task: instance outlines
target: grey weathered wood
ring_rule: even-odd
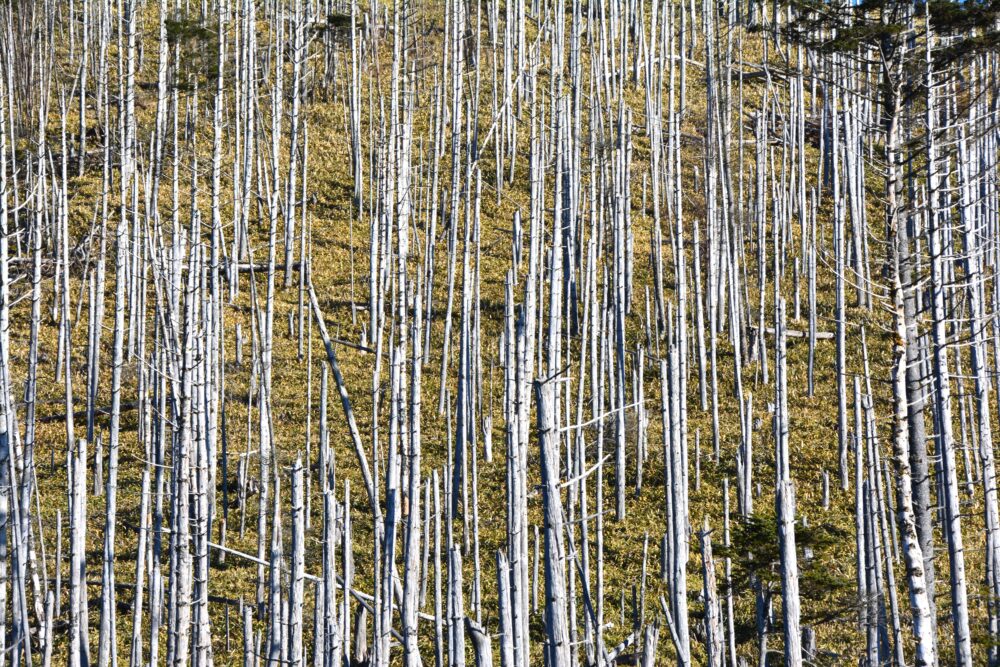
[[[566,601],[563,537],[563,512],[559,480],[558,448],[554,410],[555,386],[550,383],[535,382],[535,393],[539,436],[545,518],[545,617],[547,664],[553,667],[567,667],[570,662]]]
[[[795,534],[795,509],[794,490],[790,468],[787,357],[786,341],[784,336],[785,316],[785,305],[783,300],[779,300],[776,317],[779,330],[777,338],[775,390],[776,394],[775,429],[777,473],[776,478],[776,509],[781,566],[782,606],[785,641],[785,663],[793,667],[802,665],[800,619],[799,578]]]
[[[86,454],[87,448],[86,441],[82,438],[77,440],[71,456],[72,502],[70,509],[70,604],[69,608],[70,638],[68,653],[70,667],[78,667],[89,664],[89,646],[87,620],[85,612],[86,597],[84,590],[86,578],[86,533],[87,499],[86,471],[87,461]],[[8,440],[5,433],[0,439],[0,446],[7,444]],[[0,454],[5,454],[6,447],[0,447]]]
[[[290,642],[289,648],[290,662],[293,667],[302,667],[305,657],[303,641],[305,597],[305,516],[304,493],[304,472],[301,456],[297,456],[291,472],[291,522],[292,526],[291,537],[291,580],[289,593],[290,625],[288,629]]]
[[[493,663],[491,639],[482,626],[466,615],[464,621],[465,630],[472,642],[475,659],[476,667],[492,667]]]
[[[457,545],[451,547],[449,553],[448,582],[448,664],[452,667],[462,667],[466,664],[465,657],[464,600],[462,562],[461,551]]]
[[[712,551],[711,530],[706,516],[702,529],[699,533],[699,539],[701,547],[704,608],[705,646],[708,665],[712,667],[722,667],[725,661],[725,650],[722,617],[722,610],[718,593],[716,568]]]
[[[496,566],[499,624],[500,667],[514,667],[513,632],[513,625],[511,612],[510,577],[510,569],[505,555],[501,549],[496,551]]]

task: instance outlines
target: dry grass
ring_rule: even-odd
[[[806,340],[789,342],[792,468],[800,513],[818,535],[835,535],[838,539],[815,541],[813,560],[804,563],[803,619],[817,629],[820,648],[851,662],[865,642],[854,618],[853,492],[842,493],[837,486],[837,405],[833,341],[819,341],[816,356],[816,394],[807,398],[805,384]],[[367,294],[368,220],[351,210],[350,150],[345,129],[346,103],[340,99],[314,102],[308,109],[310,218],[312,233],[312,277],[331,333],[350,340],[361,340]],[[482,256],[483,363],[487,374],[483,407],[492,406],[494,461],[486,464],[480,452],[479,507],[484,619],[491,629],[496,627],[493,553],[505,540],[502,373],[497,356],[503,310],[503,279],[510,262],[510,222],[515,209],[527,210],[526,123],[520,131],[518,178],[496,200],[491,147],[487,146],[483,157]],[[650,573],[658,572],[659,540],[664,528],[658,374],[653,366],[646,372],[650,414],[649,456],[642,495],[634,496],[634,436],[630,436],[627,521],[605,523],[608,642],[618,642],[631,628],[618,620],[619,595],[631,596],[641,564],[643,535],[650,535]],[[273,389],[274,430],[280,466],[288,466],[306,446],[306,412],[312,410],[312,448],[316,453],[321,343],[312,341],[312,406],[305,401],[310,364],[297,358],[297,340],[286,332],[286,314],[297,309],[297,291],[281,289],[276,294]],[[698,408],[697,363],[692,360],[689,387],[692,466],[695,433],[701,434],[701,489],[691,493],[693,525],[708,517],[716,529],[722,524],[721,480],[735,477],[734,456],[740,436],[728,340],[722,340],[719,354],[721,459],[717,465],[711,457],[711,414]],[[247,449],[247,397],[251,352],[248,342],[244,366],[234,365],[234,324],[240,322],[249,339],[251,303],[245,275],[238,301],[226,311],[228,481],[234,490],[238,456]],[[146,455],[136,437],[135,411],[124,416],[119,485],[119,521],[116,575],[120,585],[133,581],[140,477]],[[424,473],[443,465],[446,451],[446,423],[436,410],[446,284],[444,244],[439,244],[431,364],[424,371]],[[55,550],[55,516],[66,505],[65,430],[59,422],[40,425],[37,457],[41,501],[40,520],[49,562]],[[352,482],[358,586],[370,589],[372,532],[359,473],[339,406],[334,398],[330,405],[331,442],[337,462],[337,477]],[[889,340],[884,312],[849,311],[848,346],[849,373],[861,372],[859,326],[866,325],[880,437],[887,443]],[[756,477],[763,491],[755,506],[764,523],[773,518],[773,447],[767,407],[774,390],[762,384],[758,365],[744,368],[744,389],[752,393],[760,426],[754,433]],[[629,321],[630,341],[640,341],[643,287],[652,283],[648,250],[652,221],[638,209],[642,172],[648,168],[648,140],[637,130],[633,163],[637,301]],[[367,443],[372,410],[370,354],[344,348],[338,353],[356,413]],[[210,594],[233,600],[253,600],[255,566],[231,555],[211,568]],[[62,385],[55,382],[57,325],[47,317],[42,326],[39,415],[62,413]],[[82,178],[70,178],[71,230],[80,239],[91,224],[99,194],[100,167],[93,164]],[[241,630],[232,606],[232,646],[226,647],[226,604],[212,604],[215,663],[239,664],[242,653]],[[18,381],[24,378],[28,350],[28,300],[14,308],[10,357]],[[88,540],[89,580],[97,583],[103,535],[103,498],[90,498]],[[86,304],[72,331],[73,383],[79,401],[86,384]],[[704,90],[700,69],[691,67],[684,132],[698,135],[704,116]],[[229,511],[229,547],[255,553],[256,497],[249,498],[246,536],[238,536],[239,511],[234,502]],[[820,329],[833,329],[832,257],[820,257]],[[319,573],[321,504],[313,479],[312,528],[307,537],[307,571]],[[738,635],[744,655],[753,643],[753,595],[743,591],[738,600]],[[207,211],[210,117],[203,113],[198,135],[203,211]],[[982,548],[978,490],[968,501],[967,548],[973,553]],[[131,590],[119,590],[119,657],[128,655]],[[144,84],[155,80],[154,22],[151,14],[142,26],[147,55],[139,79]],[[970,559],[969,581],[977,595],[971,602],[980,628],[985,615],[980,558]],[[140,139],[146,142],[154,109],[155,90],[142,89],[139,101]],[[430,29],[417,41],[420,58],[439,58],[439,33]],[[693,184],[703,161],[695,145],[684,152],[685,183]],[[414,137],[429,137],[430,104],[419,104],[414,122]],[[254,225],[254,260],[265,261],[266,218]],[[705,209],[700,191],[685,191],[687,216],[698,216]],[[828,513],[821,509],[822,470],[831,472],[832,504]],[[665,588],[656,575],[650,581],[646,609],[651,613]],[[485,77],[479,122],[485,128],[491,121],[489,82]],[[187,220],[190,174],[181,168],[181,219]],[[694,539],[688,590],[700,591],[700,573]],[[643,91],[631,86],[626,97],[639,119],[643,110]],[[949,645],[945,599],[938,602],[943,650]],[[760,97],[760,81],[746,84],[746,109],[752,109]],[[110,401],[110,371],[101,373],[101,405]],[[820,221],[825,239],[830,237],[829,200],[825,198]],[[532,634],[540,661],[541,617],[532,616]],[[537,449],[530,449],[531,484],[539,482]],[[529,500],[531,522],[540,523],[540,495]],[[472,553],[465,558],[465,582],[471,582],[474,571]],[[109,264],[108,315],[113,307],[113,268]],[[417,223],[416,254],[423,250],[423,221]],[[105,331],[103,359],[110,360],[110,329]],[[45,281],[45,306],[52,304],[52,280]],[[79,269],[73,275],[74,302],[81,289]],[[363,116],[364,135],[374,123],[366,106]],[[128,374],[126,396],[134,395],[135,372]],[[732,555],[740,565],[748,559],[738,544]],[[938,558],[939,581],[943,581],[948,561]],[[223,198],[223,220],[231,218],[230,200]],[[606,504],[613,493],[610,472],[606,477]],[[99,584],[90,587],[92,606],[97,604]],[[784,277],[784,292],[791,299],[791,276]],[[388,47],[383,41],[378,58],[387,63]],[[747,41],[748,59],[753,60],[757,44]],[[664,660],[671,650],[667,639],[660,642]],[[76,128],[75,109],[67,117],[67,127]],[[18,295],[28,288],[25,280],[12,290]],[[905,589],[900,588],[900,606],[906,611]],[[96,641],[96,607],[90,615]],[[778,633],[772,639],[772,649],[781,645]],[[700,613],[700,603],[692,602],[693,615]],[[59,132],[55,116],[49,130]],[[255,436],[256,412],[250,422]]]

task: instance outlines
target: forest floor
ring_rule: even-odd
[[[813,555],[802,560],[803,623],[816,629],[822,664],[851,664],[864,646],[855,611],[854,491],[839,489],[835,341],[822,339],[816,345],[814,396],[806,393],[807,341],[803,337],[788,341],[791,463],[799,518],[799,544]],[[693,600],[699,597],[701,578],[696,535],[705,518],[715,531],[716,555],[733,557],[735,586],[746,587],[749,570],[778,591],[772,483],[774,450],[769,406],[774,388],[763,384],[759,361],[743,366],[745,391],[754,393],[756,472],[761,491],[755,500],[756,522],[733,528],[733,550],[722,549],[722,482],[730,480],[730,502],[735,517],[735,453],[740,439],[739,408],[734,395],[732,345],[723,335],[719,347],[720,425],[718,457],[713,451],[711,410],[700,406],[697,360],[691,358],[689,384],[692,539],[688,586]],[[357,343],[366,339],[369,220],[351,207],[353,184],[342,82],[325,100],[320,94],[306,108],[309,144],[307,197],[311,247],[311,278],[331,335]],[[526,128],[515,167],[518,177],[497,196],[492,151],[487,144],[483,158],[481,294],[483,362],[487,370],[481,408],[492,413],[492,461],[478,452],[479,563],[465,554],[466,583],[481,571],[484,609],[495,609],[494,553],[506,539],[502,366],[499,354],[504,305],[504,279],[511,262],[513,212],[528,206]],[[665,528],[661,423],[658,399],[648,399],[649,447],[641,493],[635,493],[635,422],[630,422],[627,521],[605,520],[607,644],[613,645],[631,630],[630,609],[648,537],[647,619],[656,613],[665,587],[659,576],[660,541]],[[309,449],[315,463],[318,441],[320,371],[326,356],[315,326],[303,359],[287,319],[298,312],[298,276],[284,289],[279,272],[276,291],[273,384],[273,427],[279,468],[285,469]],[[227,547],[256,554],[256,496],[247,499],[245,533],[235,493],[239,455],[256,448],[256,410],[247,411],[253,353],[250,289],[244,273],[237,302],[226,310],[226,466],[229,495]],[[137,437],[137,412],[124,414],[119,476],[117,557],[119,660],[128,655],[141,477],[147,455]],[[240,664],[243,642],[235,601],[253,602],[257,565],[231,553],[212,563],[211,590],[215,664]],[[37,457],[43,544],[48,556],[66,550],[66,433],[62,420],[41,424]],[[878,298],[871,313],[855,306],[849,290],[848,358],[850,376],[862,373],[862,326],[866,339],[881,442],[887,443],[891,334]],[[445,309],[447,243],[438,242],[431,362],[424,370],[423,470],[425,475],[445,464],[449,420],[437,410]],[[372,525],[347,427],[331,380],[330,437],[339,483],[351,479],[358,588],[371,590]],[[337,354],[365,443],[370,443],[374,354],[340,345]],[[637,344],[643,328],[645,289],[651,285],[651,213],[633,207],[636,294],[628,330]],[[68,180],[72,235],[76,238],[92,224],[100,193],[100,171],[98,165]],[[147,56],[139,75],[140,143],[147,142],[155,106],[155,20],[151,13],[142,27]],[[95,635],[104,526],[104,497],[91,497],[87,538],[92,628]],[[74,303],[82,298],[70,348],[78,410],[83,408],[87,353],[87,300],[85,284],[74,274]],[[63,387],[55,354],[40,358],[39,417],[63,413]],[[700,145],[692,140],[684,149],[685,217],[703,216]],[[701,69],[690,65],[684,133],[699,138],[703,125],[704,83]],[[12,311],[11,358],[17,381],[28,364],[28,299]],[[306,571],[320,575],[322,499],[313,473]],[[819,329],[834,330],[832,257],[819,256]],[[736,633],[741,644],[755,642],[753,596],[739,596]],[[986,618],[980,559],[969,559],[974,619]],[[633,174],[643,174],[649,167],[648,139],[638,126],[634,130]],[[253,263],[266,262],[266,217],[253,223]],[[415,142],[430,137],[431,105],[419,104],[414,121]],[[982,549],[981,516],[970,509],[967,549]],[[57,323],[47,316],[42,327],[43,351],[57,350]],[[427,57],[440,49],[440,34],[427,24],[420,46]],[[181,219],[186,225],[192,176],[181,170]],[[243,366],[235,362],[235,323],[240,323],[247,340]],[[379,124],[366,107],[361,117],[366,149]],[[646,370],[647,396],[659,397],[659,375],[652,364]],[[639,118],[643,99],[642,86],[628,82],[628,97]],[[487,128],[491,120],[489,87],[484,80],[480,124]],[[203,208],[207,206],[210,161],[199,161]],[[529,494],[529,519],[541,524],[541,494]],[[764,85],[760,78],[746,81],[747,110]],[[537,448],[530,448],[529,484],[540,481]],[[938,601],[940,636],[950,633],[944,596]],[[820,208],[820,234],[830,234],[828,197]],[[110,372],[103,372],[99,405],[110,403]],[[830,508],[822,509],[822,472],[830,474]],[[422,254],[425,216],[417,215],[415,249]],[[210,117],[201,120],[198,142],[210,146]],[[531,621],[533,639],[541,636],[542,599]],[[807,306],[803,290],[801,318],[788,322],[791,328],[805,330]],[[605,474],[605,509],[613,503],[613,474]],[[939,580],[947,580],[947,558],[943,548],[938,559]],[[134,396],[136,363],[129,363],[126,385]],[[748,177],[745,198],[737,206],[750,213],[752,185]],[[108,313],[113,313],[114,283],[109,260]],[[56,545],[56,514],[62,513],[64,544]],[[972,509],[981,505],[979,488],[963,498]],[[899,604],[905,615],[906,597],[898,564]],[[110,327],[105,328],[103,356],[110,360]],[[45,311],[52,305],[52,280],[46,280]],[[232,219],[231,198],[223,198],[223,219]],[[794,296],[791,275],[783,280],[790,303]],[[669,641],[660,641],[664,661],[673,651]],[[641,201],[641,178],[636,178],[633,203]],[[780,645],[780,628],[775,628],[772,649]],[[77,123],[72,111],[65,116],[69,129]],[[702,645],[695,646],[695,662],[704,658]],[[13,289],[16,294],[31,286],[24,280]],[[749,285],[750,303],[758,303],[753,284]],[[691,613],[697,618],[702,605],[694,600]],[[486,626],[496,628],[496,619],[484,615]],[[258,275],[257,294],[263,294],[263,278]],[[985,632],[984,623],[974,623],[974,632]],[[57,115],[49,132],[60,132]],[[815,164],[810,164],[811,184],[815,185]],[[585,436],[594,440],[596,425]]]

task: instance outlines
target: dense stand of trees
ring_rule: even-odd
[[[982,2],[679,0],[442,0],[432,3],[338,0],[11,0],[0,5],[0,664],[330,666],[598,665],[1000,665],[1000,517],[993,433],[1000,408],[1000,170],[998,7]]]

